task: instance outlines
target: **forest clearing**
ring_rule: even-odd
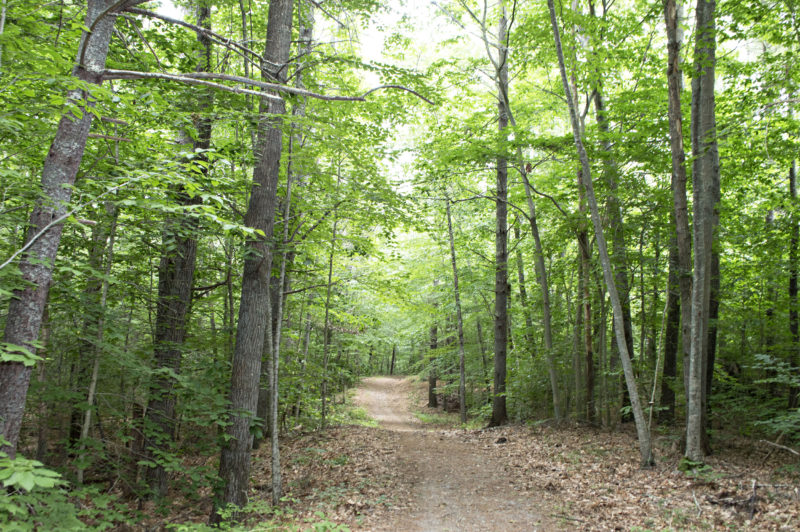
[[[800,485],[800,211],[796,165],[800,146],[800,3],[796,0],[0,0],[0,520],[0,530],[238,530],[294,528],[320,530],[795,529]]]

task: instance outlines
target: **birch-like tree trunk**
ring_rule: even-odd
[[[719,157],[716,139],[715,106],[714,86],[716,41],[715,34],[715,0],[698,0],[696,9],[695,74],[692,80],[692,125],[693,177],[693,237],[695,256],[692,292],[691,350],[690,354],[687,405],[686,459],[696,463],[702,462],[706,453],[705,445],[706,431],[705,423],[706,385],[709,309],[712,274],[712,251],[714,239],[716,202],[719,179]]]
[[[604,234],[597,201],[594,192],[589,161],[584,146],[577,112],[567,77],[561,40],[553,0],[548,0],[548,5],[563,87],[566,95],[576,150],[580,159],[583,181],[595,231],[600,259],[606,285],[613,308],[615,334],[628,390],[639,442],[641,465],[647,467],[653,465],[653,458],[650,437],[645,418],[642,410],[630,355],[625,337],[621,300],[616,285],[613,270]]]

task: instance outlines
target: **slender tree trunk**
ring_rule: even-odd
[[[520,245],[517,245],[516,252],[517,271],[518,277],[520,302],[522,306],[525,322],[525,330],[523,335],[525,339],[527,349],[530,349],[532,358],[535,358],[535,354],[533,338],[533,323],[530,310],[525,282],[524,264]],[[521,232],[518,224],[514,224],[514,237],[518,243],[521,239]]]
[[[544,253],[539,231],[535,206],[533,202],[531,187],[527,175],[523,174],[529,217],[535,248],[535,264],[537,276],[542,295],[542,322],[544,334],[545,356],[553,399],[553,408],[556,421],[560,421],[563,416],[562,407],[554,356],[550,294],[548,278],[544,260]]]
[[[790,366],[794,371],[800,363],[800,330],[798,326],[798,246],[800,242],[800,226],[798,226],[796,210],[798,208],[797,199],[796,162],[792,161],[789,173],[789,189],[791,206],[790,223],[789,274],[788,292],[789,298],[789,327],[791,338],[789,361]],[[800,395],[800,388],[790,385],[788,397],[788,409],[797,409]]]
[[[393,375],[394,373],[395,366],[396,362],[396,354],[397,346],[393,345],[392,349],[390,367],[389,371],[389,375]]]
[[[430,350],[431,354],[429,360],[430,368],[428,374],[428,402],[427,406],[431,408],[438,408],[438,400],[436,392],[437,377],[436,366],[436,357],[435,353],[438,347],[438,328],[435,322],[430,329]]]
[[[489,426],[498,426],[507,423],[508,419],[506,405],[506,368],[508,329],[508,295],[509,291],[508,274],[507,200],[508,196],[507,181],[507,159],[503,155],[497,159],[496,197],[495,301],[494,318],[494,382],[492,412]],[[507,63],[508,51],[506,47],[506,20],[505,5],[503,5],[498,30],[498,38],[499,54],[497,76],[498,93],[501,95],[508,94],[508,67]],[[502,137],[508,124],[507,99],[501,96],[498,100],[498,108],[499,116],[498,127]]]
[[[326,425],[326,414],[327,389],[330,330],[329,316],[332,281],[332,275],[336,244],[338,219],[336,213],[336,209],[334,209],[334,217],[330,244],[330,248],[328,266],[328,275],[326,291],[325,313],[323,335],[323,374],[321,396],[321,423],[323,429]]]
[[[94,356],[92,371],[86,400],[87,406],[84,416],[80,437],[79,458],[84,454],[91,424],[92,411],[95,401],[97,384],[99,375],[100,361],[103,350],[105,316],[109,283],[109,279],[113,258],[118,210],[112,202],[106,202],[105,209],[110,219],[110,228],[106,231],[100,231],[102,244],[100,268],[105,261],[97,312],[97,320],[93,331],[96,335],[94,344],[91,349]],[[77,483],[82,485],[84,478],[84,468],[78,465],[77,472]]]
[[[660,411],[658,418],[661,423],[673,423],[675,419],[675,390],[677,374],[677,355],[679,347],[680,321],[680,314],[681,310],[677,240],[674,234],[670,240],[668,285],[666,309],[666,326],[664,336],[664,361],[663,376],[661,385],[660,406],[666,410]]]
[[[606,184],[609,192],[606,201],[606,210],[609,214],[609,225],[611,234],[612,246],[611,260],[615,270],[615,282],[619,290],[622,316],[624,326],[625,340],[629,353],[633,356],[634,351],[633,346],[632,323],[630,304],[630,288],[628,282],[628,265],[624,233],[624,226],[621,205],[617,196],[618,187],[617,182],[617,166],[611,151],[611,142],[608,138],[610,129],[607,118],[605,106],[602,94],[602,88],[599,84],[595,89],[595,97],[594,101],[598,126],[602,137],[601,147],[605,154],[603,158],[605,170],[604,172]]]
[[[257,163],[253,173],[253,185],[244,224],[261,232],[263,236],[247,239],[236,342],[232,369],[230,403],[231,408],[230,423],[227,432],[229,439],[221,452],[220,473],[224,487],[219,505],[231,504],[240,507],[246,504],[250,472],[252,442],[251,423],[256,413],[262,352],[270,311],[269,284],[272,262],[272,253],[266,238],[273,233],[276,198],[282,143],[281,117],[285,114],[285,103],[281,100],[262,101],[261,122],[259,126]],[[279,66],[279,72],[268,72],[265,64],[261,75],[267,80],[277,79],[282,82],[286,81],[291,40],[292,0],[273,0],[269,6],[265,57],[269,62]],[[211,522],[219,522],[218,505],[211,516]]]
[[[692,317],[690,367],[689,372],[689,391],[687,399],[687,431],[686,458],[693,462],[702,462],[705,455],[705,443],[706,374],[707,368],[710,296],[713,273],[712,256],[714,237],[716,188],[719,181],[719,158],[716,137],[714,82],[716,41],[715,36],[715,0],[698,0],[696,11],[697,15],[695,55],[695,75],[692,81],[692,107],[693,191],[694,200],[693,235],[695,258],[692,292]]]
[[[461,424],[466,423],[466,393],[465,370],[465,358],[464,343],[463,324],[458,279],[458,275],[451,214],[450,200],[446,199],[446,206],[451,262],[453,271],[454,291],[454,296],[456,309],[457,329],[459,345],[459,409]]]
[[[684,362],[684,387],[688,393],[689,358],[691,347],[692,263],[686,185],[687,179],[683,138],[683,115],[681,107],[681,93],[683,88],[680,51],[682,43],[681,19],[683,10],[679,0],[664,0],[664,9],[668,42],[668,66],[667,70],[668,90],[668,112],[670,132],[670,143],[672,158],[672,176],[671,185],[674,205],[673,216],[676,234],[677,258],[677,275],[680,293],[680,307],[681,347],[680,357]]]
[[[614,312],[614,322],[617,341],[637,430],[640,448],[641,466],[649,466],[653,464],[653,458],[650,439],[640,401],[630,356],[625,338],[625,334],[621,300],[616,285],[613,270],[604,235],[598,206],[595,196],[588,157],[584,148],[578,116],[567,78],[554,4],[554,0],[548,0],[548,4],[562,81],[567,100],[573,132],[574,140],[581,164],[583,176],[583,183],[591,212],[602,267],[606,285]]]
[[[88,137],[93,114],[90,110],[94,103],[88,92],[80,89],[73,89],[67,95],[67,102],[83,111],[80,118],[67,111],[62,117],[42,168],[41,193],[31,213],[26,241],[27,248],[19,263],[22,279],[26,284],[25,288],[15,290],[9,305],[3,342],[35,352],[34,343],[38,337],[47,300],[54,264],[61,238],[65,216],[68,210],[72,191]],[[89,85],[101,83],[100,72],[104,69],[115,18],[114,14],[106,14],[118,3],[113,0],[89,0],[84,25],[89,31],[83,31],[79,47],[77,65],[73,68],[72,76]],[[14,458],[22,421],[32,368],[18,362],[2,362],[0,366],[0,436],[9,443],[0,447],[0,451]],[[135,3],[131,1],[118,6],[118,10]]]
[[[149,401],[145,419],[146,441],[148,459],[155,464],[147,472],[148,482],[152,496],[161,499],[167,495],[168,485],[166,470],[158,455],[167,451],[175,437],[175,382],[172,373],[179,374],[188,318],[192,300],[192,291],[198,244],[198,220],[192,210],[201,203],[200,196],[190,196],[182,186],[175,194],[175,201],[184,211],[168,218],[162,233],[162,252],[159,267],[158,297],[156,321],[154,379],[151,385]],[[198,114],[194,121],[198,136],[191,143],[193,154],[199,163],[198,172],[202,175],[208,175],[206,151],[210,148],[212,128],[211,119],[200,115],[210,112],[213,97],[209,91],[201,91],[202,95],[199,99]],[[206,34],[198,33],[197,38],[203,48],[197,69],[198,72],[210,72],[212,47],[210,39]],[[211,29],[211,7],[201,3],[196,6],[197,26]]]

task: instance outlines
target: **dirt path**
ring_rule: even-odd
[[[479,446],[461,440],[457,431],[427,430],[411,413],[409,400],[415,385],[408,379],[384,377],[365,378],[355,395],[355,402],[379,422],[381,427],[397,433],[395,454],[402,476],[411,485],[413,494],[410,508],[399,509],[386,515],[386,519],[376,526],[370,526],[369,530],[402,531],[514,531],[552,530],[559,527],[543,522],[541,501],[520,491],[505,471],[505,464],[499,462],[486,446]]]

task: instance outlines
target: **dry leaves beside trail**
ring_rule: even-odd
[[[707,458],[711,471],[701,478],[692,478],[676,470],[680,455],[675,435],[655,437],[657,467],[647,470],[638,469],[638,452],[632,426],[614,432],[578,426],[540,427],[509,426],[483,430],[445,429],[420,422],[410,411],[438,414],[422,405],[424,384],[410,379],[367,378],[356,392],[354,402],[372,414],[382,427],[347,425],[282,438],[283,487],[288,501],[281,518],[288,529],[312,529],[313,523],[326,522],[329,528],[338,524],[353,530],[405,532],[416,531],[636,530],[800,530],[800,480],[797,475],[775,473],[789,465],[798,465],[792,454],[746,439],[719,439],[715,454]],[[269,448],[264,445],[254,456],[251,501],[270,501]],[[204,521],[210,509],[209,505],[176,505],[170,522]],[[251,523],[273,520],[277,517],[270,512],[252,517]]]
[[[366,380],[354,399],[392,430],[355,426],[342,426],[289,439],[284,447],[285,485],[297,518],[313,520],[315,511],[323,512],[328,519],[356,530],[649,530],[675,529],[800,530],[799,479],[774,474],[787,457],[757,443],[738,439],[718,446],[717,453],[707,459],[712,471],[703,478],[690,478],[676,469],[680,456],[674,439],[663,436],[656,439],[657,467],[640,471],[634,435],[627,430],[611,432],[583,427],[536,427],[510,426],[487,430],[429,430],[409,413],[408,397],[419,398],[422,382],[388,380]],[[266,487],[269,470],[257,469],[255,475]],[[256,468],[268,467],[268,455],[261,456]]]

